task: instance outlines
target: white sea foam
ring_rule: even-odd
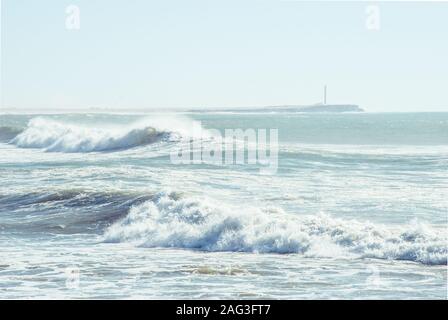
[[[190,133],[193,121],[186,118],[174,117],[149,117],[129,125],[123,126],[116,125],[111,126],[76,125],[41,117],[31,119],[25,130],[9,142],[21,148],[39,148],[49,152],[88,152],[105,151],[125,149],[149,144],[163,140],[173,140]]]
[[[295,253],[313,257],[323,256],[327,257],[372,258],[413,261],[428,264],[447,264],[447,237],[445,232],[429,226],[413,223],[405,226],[393,227],[335,218],[321,214],[314,216],[300,216],[287,213],[278,208],[231,208],[204,198],[183,198],[174,192],[163,192],[158,194],[151,200],[137,206],[132,207],[127,217],[109,227],[104,236],[105,242],[131,242],[143,247],[165,247],[188,248],[209,251],[225,251],[271,253]]]

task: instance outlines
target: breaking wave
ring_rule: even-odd
[[[108,228],[104,235],[104,242],[131,242],[144,247],[170,247],[195,249],[207,251],[224,251],[291,254],[302,254],[306,256],[316,256],[370,258],[413,261],[425,264],[443,265],[447,263],[447,236],[445,232],[426,225],[415,223],[399,227],[393,227],[334,218],[326,215],[302,216],[288,214],[277,208],[259,208],[233,209],[206,199],[184,198],[174,192],[161,192],[146,202],[131,207],[128,215]]]
[[[87,126],[77,125],[61,122],[45,118],[39,117],[30,120],[26,129],[14,137],[10,142],[20,148],[38,148],[48,152],[61,152],[74,153],[111,151],[127,149],[150,144],[162,141],[172,141],[177,139],[187,131],[189,124],[181,122],[184,120],[172,119],[164,122],[159,119],[146,119],[127,126],[117,126],[119,125],[96,127],[92,125]]]

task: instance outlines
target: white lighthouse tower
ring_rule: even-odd
[[[324,85],[324,94],[323,101],[323,105],[326,105],[327,103],[327,85]]]

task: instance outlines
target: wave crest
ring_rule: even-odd
[[[124,127],[104,127],[95,128],[91,126],[82,126],[64,123],[44,118],[36,118],[31,119],[26,129],[11,140],[10,143],[22,148],[38,148],[43,149],[48,152],[66,152],[70,153],[83,152],[95,152],[121,150],[150,144],[161,141],[169,140],[175,137],[175,133],[165,130],[161,130],[144,122]]]
[[[384,226],[338,219],[324,215],[312,216],[300,216],[288,214],[277,208],[264,209],[256,208],[248,208],[244,211],[227,208],[204,199],[182,198],[176,193],[162,192],[149,201],[131,208],[127,216],[107,229],[104,236],[105,242],[133,242],[140,246],[149,247],[166,247],[189,248],[210,251],[226,251],[272,253],[294,253],[308,256],[357,257],[415,261],[426,264],[447,264],[446,234],[428,226],[413,224],[403,227],[392,228]]]

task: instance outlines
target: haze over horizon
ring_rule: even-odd
[[[328,85],[328,104],[357,104],[368,112],[448,111],[447,85],[448,81],[448,42],[443,40],[448,32],[448,2],[429,3],[419,2],[378,3],[380,22],[378,31],[365,27],[373,3],[359,2],[311,2],[264,0],[232,1],[208,1],[202,0],[161,2],[138,0],[131,2],[96,0],[61,1],[57,4],[52,1],[3,0],[1,16],[1,108],[38,110],[101,109],[113,110],[227,108],[291,105],[311,105],[321,102],[324,83]],[[66,29],[67,8],[70,4],[80,8],[80,30]]]

